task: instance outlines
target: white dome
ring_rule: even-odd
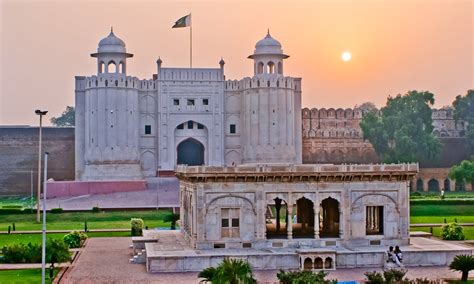
[[[126,53],[126,50],[124,41],[114,35],[113,30],[111,30],[110,34],[105,38],[100,41],[98,47],[98,53]]]
[[[283,53],[280,42],[271,37],[270,33],[268,32],[266,36],[255,44],[255,50],[254,54],[281,54]]]

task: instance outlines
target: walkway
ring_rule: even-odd
[[[132,238],[123,237],[119,238],[93,238],[88,240],[87,245],[66,275],[60,283],[175,283],[199,283],[196,272],[180,273],[170,273],[148,274],[144,265],[138,264],[131,264],[128,262],[132,255],[132,251],[129,247]],[[428,278],[432,279],[441,278],[460,278],[460,273],[451,271],[446,267],[418,267],[416,268],[409,268],[407,276],[410,278]],[[330,273],[328,278],[348,281],[351,280],[364,280],[365,276],[363,275],[366,271],[381,270],[372,268],[359,268],[355,269],[339,269]],[[259,283],[277,283],[276,275],[278,271],[258,271],[254,273]]]

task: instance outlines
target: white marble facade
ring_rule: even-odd
[[[128,61],[133,55],[126,52],[125,43],[112,32],[100,41],[96,53],[91,54],[97,61],[97,75],[87,77],[76,76],[75,102],[76,108],[76,180],[133,180],[156,177],[157,171],[173,171],[178,164],[217,166],[257,163],[293,163],[298,164],[302,163],[301,107],[301,79],[283,76],[283,60],[289,57],[283,53],[280,43],[268,34],[256,44],[254,53],[247,58],[254,60],[254,75],[240,80],[225,80],[223,59],[219,63],[219,68],[167,68],[159,57],[157,63],[157,73],[150,79],[139,79],[126,73]]]

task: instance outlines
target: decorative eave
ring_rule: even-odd
[[[176,169],[176,175],[178,179],[194,183],[209,182],[332,182],[381,181],[406,181],[410,180],[418,173],[419,169],[418,164],[378,164],[356,165],[337,165],[319,164],[317,165],[244,165],[224,167],[204,166],[194,166],[178,165]]]

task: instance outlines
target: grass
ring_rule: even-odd
[[[461,191],[455,192],[445,191],[445,199],[474,199],[474,191],[469,191],[471,192],[465,191]],[[410,198],[411,200],[432,199],[440,199],[440,192],[417,192],[421,195],[419,196],[413,195],[413,193],[411,193]]]
[[[466,240],[473,240],[474,238],[474,227],[463,227],[463,231]],[[433,227],[433,236],[435,236],[439,238],[441,238],[441,227]],[[411,231],[419,231],[430,232],[430,227],[415,227],[417,228],[412,228]]]
[[[22,243],[26,244],[30,242],[33,243],[41,244],[42,240],[42,234],[19,234],[5,235],[1,234],[0,237],[0,248],[6,245],[14,243]],[[94,238],[97,237],[129,237],[131,236],[130,232],[100,232],[96,233],[87,233],[88,237]],[[53,233],[51,234],[47,234],[47,239],[51,238],[56,239],[63,239],[65,233]]]
[[[41,269],[22,269],[20,270],[0,270],[0,283],[41,283]],[[46,279],[45,283],[52,283],[51,279],[49,279],[49,269],[46,272]],[[59,273],[59,269],[55,269],[54,274],[54,278]]]
[[[28,197],[4,197],[0,198],[0,208],[9,208],[13,207],[24,208],[28,208],[32,206],[31,199]],[[33,205],[36,204],[34,200],[33,201]]]
[[[150,210],[146,211],[109,211],[96,213],[90,212],[76,212],[55,214],[51,213],[47,213],[47,230],[83,230],[85,220],[89,229],[126,229],[130,228],[130,218],[142,218],[146,226],[150,228],[163,227],[169,227],[170,223],[162,221],[165,214],[169,214],[170,210]],[[7,231],[8,227],[15,223],[16,230],[41,230],[41,223],[36,223],[36,214],[9,214],[7,215],[0,215],[0,231]]]
[[[455,217],[459,223],[474,223],[474,205],[411,205],[410,209],[411,223],[444,223],[444,218],[448,222],[454,222]]]

